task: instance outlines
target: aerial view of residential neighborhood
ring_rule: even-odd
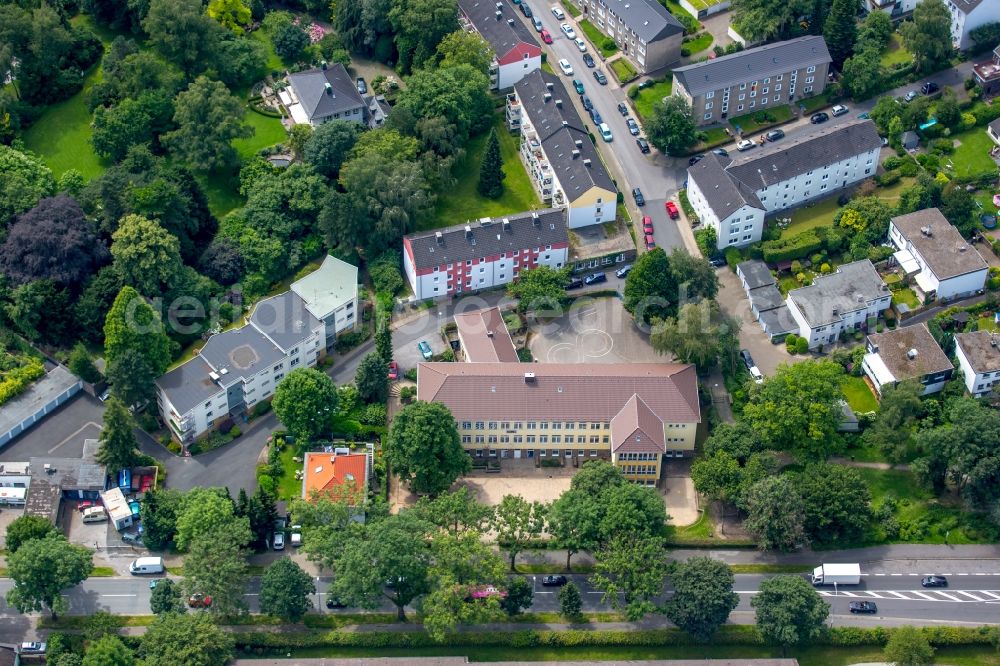
[[[0,666],[543,666],[1000,666],[1000,0],[0,0]]]

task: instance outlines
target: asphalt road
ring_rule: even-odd
[[[832,624],[867,624],[872,626],[903,621],[942,624],[967,623],[971,624],[1000,623],[1000,573],[964,575],[958,570],[949,572],[949,588],[922,589],[919,578],[927,572],[865,576],[860,585],[840,588],[817,588],[830,605]],[[149,615],[149,578],[93,578],[66,592],[68,614],[81,615],[103,610],[122,615]],[[734,589],[739,595],[739,604],[733,616],[733,622],[752,622],[751,600],[767,575],[737,575]],[[535,595],[531,611],[559,611],[558,588],[541,586],[542,576],[529,576],[534,585]],[[603,594],[590,586],[585,575],[568,576],[581,588],[584,611],[606,610],[609,606],[602,601]],[[879,608],[877,614],[852,616],[848,608],[849,601],[873,600]],[[319,576],[314,603],[317,610],[328,613],[324,605],[331,578]],[[256,577],[249,580],[245,599],[252,613],[257,611],[260,579]],[[0,623],[11,621],[18,613],[4,604],[0,607]],[[0,592],[5,594],[12,583],[0,579]],[[670,597],[671,589],[668,583],[660,602]],[[382,609],[388,612],[393,608],[387,600]]]

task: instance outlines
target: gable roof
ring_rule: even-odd
[[[626,404],[610,421],[611,441],[611,448],[613,452],[622,449],[633,452],[663,453],[666,449],[665,445],[664,424],[648,406],[637,394],[633,394]]]
[[[830,54],[823,36],[805,36],[749,49],[725,56],[673,69],[675,86],[679,83],[693,96],[773,75],[780,74],[797,69],[831,62]]]
[[[926,324],[922,322],[911,326],[903,326],[893,330],[868,335],[869,344],[877,346],[877,354],[885,366],[897,381],[909,379],[918,379],[926,375],[953,370],[953,365],[931,334]],[[913,358],[908,357],[911,351],[917,352]]]
[[[342,63],[335,63],[324,69],[314,69],[288,74],[288,80],[309,120],[324,118],[360,107],[368,108]],[[326,86],[327,82],[330,86],[329,95]]]
[[[792,301],[811,327],[826,325],[840,320],[845,312],[852,312],[866,307],[866,303],[889,295],[888,289],[870,261],[866,259],[842,265],[833,273],[816,277],[812,285],[792,290],[788,293],[788,302]]]
[[[501,218],[484,218],[478,221],[437,230],[404,236],[404,242],[411,247],[413,264],[417,270],[443,265],[523,250],[568,243],[564,209],[546,209],[538,211],[530,211]]]
[[[1000,346],[994,346],[993,341],[998,339],[998,334],[983,330],[972,332],[955,334],[956,345],[959,345],[974,371],[980,373],[1000,371]]]
[[[572,102],[572,98],[560,79],[539,69],[524,77],[514,86],[523,109],[538,135],[542,147],[553,171],[563,189],[568,201],[572,202],[595,186],[614,192],[618,191]],[[574,157],[573,150],[579,151],[578,156]]]
[[[762,210],[766,209],[752,189],[731,177],[726,169],[729,159],[709,152],[696,164],[688,168],[689,178],[695,182],[702,193],[708,205],[721,222],[745,205]]]
[[[737,269],[747,284],[747,288],[751,290],[761,287],[776,284],[776,279],[764,261],[750,259],[738,264]]]
[[[367,489],[368,455],[362,453],[340,454],[324,452],[307,452],[304,459],[303,492],[303,499],[310,500],[315,493],[332,495],[336,499],[341,499],[345,495],[351,498],[355,506],[363,503]],[[348,486],[353,483],[353,487]]]
[[[323,324],[307,309],[305,301],[291,290],[260,301],[256,304],[250,317],[251,323],[280,349],[286,353],[307,338]]]
[[[500,309],[497,306],[470,312],[458,313],[454,315],[457,331],[467,362],[519,362],[519,358]]]
[[[513,6],[506,2],[498,3],[494,0],[459,0],[459,9],[475,27],[477,32],[488,42],[499,60],[522,44],[533,46],[540,54],[541,48],[530,31],[514,14]],[[499,11],[500,17],[496,17]]]
[[[940,281],[973,272],[988,269],[988,264],[973,246],[969,244],[937,208],[930,208],[892,218],[891,222],[905,239],[915,248],[927,266]]]
[[[310,312],[317,318],[324,319],[341,307],[355,300],[357,296],[358,267],[334,257],[327,255],[318,269],[291,284],[291,291],[298,295],[305,303]]]
[[[974,11],[982,4],[984,0],[949,0],[957,9],[963,13],[968,14]]]
[[[610,12],[622,18],[629,28],[636,33],[640,40],[647,43],[669,36],[684,32],[683,25],[656,0],[604,0],[603,3]]]

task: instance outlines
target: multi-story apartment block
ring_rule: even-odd
[[[572,229],[613,221],[616,216],[617,189],[572,102],[572,98],[558,77],[539,70],[526,76],[516,84],[514,93],[507,96],[506,115],[509,128],[521,132],[520,156],[536,191],[543,201],[555,207],[565,208],[567,212],[567,226]]]
[[[353,265],[328,255],[318,269],[291,284],[291,292],[297,295],[310,313],[324,324],[326,351],[332,351],[337,337],[342,333],[355,330],[359,321],[358,306],[358,268]]]
[[[834,273],[816,277],[812,285],[793,290],[788,293],[787,304],[790,313],[798,326],[797,334],[808,340],[810,349],[836,342],[842,331],[867,330],[881,312],[889,308],[891,304],[891,293],[868,259],[839,266]]]
[[[418,367],[418,399],[443,403],[455,417],[463,447],[475,458],[501,458],[556,459],[572,465],[599,458],[610,459],[632,481],[653,486],[659,478],[662,458],[687,456],[694,449],[695,436],[700,417],[695,366],[680,364],[533,364],[483,363],[421,363]]]
[[[318,271],[320,276],[339,275],[351,282],[346,285],[321,285],[316,277],[307,283],[310,287],[303,289],[303,284],[310,276],[292,284],[292,290],[264,300],[256,305],[244,326],[211,336],[196,356],[165,374],[156,381],[158,407],[162,418],[177,441],[188,444],[204,433],[272,397],[276,387],[288,372],[299,367],[312,367],[325,352],[331,324],[335,334],[355,327],[357,273],[355,267],[339,268],[340,260],[329,257]],[[300,297],[295,288],[312,293],[309,300]],[[328,296],[349,291],[354,293],[352,297]]]
[[[777,285],[777,280],[763,260],[747,260],[737,265],[736,273],[739,278],[750,303],[751,311],[771,340],[798,331],[799,327],[792,317]]]
[[[895,386],[903,381],[918,381],[923,387],[923,395],[939,392],[953,373],[953,365],[932,335],[924,322],[867,336],[866,351],[862,365],[863,370],[881,396],[886,386]]]
[[[547,209],[498,218],[484,218],[479,221],[438,230],[408,235],[403,238],[403,260],[404,270],[415,298],[420,300],[497,287],[513,281],[522,270],[543,265],[557,269],[567,265],[569,246],[564,210]]]
[[[974,294],[984,288],[988,275],[989,266],[976,249],[969,244],[937,208],[930,208],[890,219],[889,238],[897,250],[892,257],[914,281],[924,297],[949,300]]]
[[[951,27],[952,41],[955,48],[965,50],[972,46],[970,34],[972,30],[985,24],[1000,21],[1000,3],[995,0],[943,0],[952,18]]]
[[[820,36],[806,36],[749,49],[729,55],[674,69],[673,94],[682,98],[691,106],[693,119],[699,126],[722,122],[728,118],[791,103],[806,97],[822,93],[826,86],[831,59],[825,40]]]
[[[649,73],[663,68],[679,60],[684,28],[682,24],[656,0],[573,0],[591,23],[595,24],[600,31],[613,39],[621,50],[624,56],[633,62],[641,73]]]
[[[902,17],[912,12],[920,0],[863,0],[863,6],[866,12],[881,11],[889,15],[894,19]]]
[[[829,129],[815,130],[782,142],[772,143],[732,158],[708,154],[694,166],[688,168],[688,197],[700,220],[716,230],[718,248],[747,245],[761,240],[766,216],[834,193],[875,174],[882,142],[871,120],[856,119]]]
[[[981,330],[967,333],[959,333],[955,335],[955,353],[967,389],[975,398],[989,394],[995,385],[1000,384],[1000,334],[988,331]]]
[[[491,0],[459,0],[460,12],[468,27],[478,32],[493,50],[494,56],[489,73],[492,88],[503,90],[511,87],[525,76],[541,67],[541,48],[529,29],[513,13],[512,5]]]

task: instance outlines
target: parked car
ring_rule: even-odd
[[[643,221],[643,234],[653,234],[653,224],[650,216],[646,215],[648,216],[643,216],[642,223]]]
[[[939,91],[940,87],[937,83],[931,82],[925,82],[921,88],[921,92],[925,95],[930,95],[935,93]]]
[[[712,257],[708,260],[711,266],[718,268],[722,267],[727,265],[726,259],[722,256],[717,255]]]
[[[565,287],[566,290],[571,290],[580,288],[584,286],[584,281],[580,278],[575,277],[570,279],[569,283]]]
[[[574,30],[568,23],[563,23],[560,25],[560,29],[569,39],[574,40],[576,39],[576,34]]]
[[[878,612],[877,605],[873,602],[867,601],[849,602],[849,609],[851,613],[860,613],[873,614]]]
[[[810,122],[813,124],[820,124],[825,122],[829,120],[829,115],[824,112],[819,112],[810,116]]]
[[[540,33],[544,30],[543,25],[538,17],[532,18],[532,23],[535,30]],[[550,41],[546,43],[551,43]]]
[[[520,3],[520,8],[523,14],[527,18],[532,18],[533,16],[532,10],[530,8],[526,3]]]
[[[765,140],[769,142],[774,142],[779,140],[785,137],[784,131],[780,129],[776,129],[770,131],[765,134]]]
[[[911,102],[918,97],[918,92],[915,90],[909,92],[904,96],[903,100],[908,103]]]
[[[121,532],[121,538],[123,542],[134,545],[140,546],[144,545],[139,534],[132,532]]]
[[[609,126],[605,123],[600,123],[598,126],[598,130],[601,137],[605,142],[612,142],[613,136]]]
[[[429,345],[426,341],[420,341],[418,344],[418,349],[425,360],[430,360],[433,355],[432,351]]]
[[[650,147],[646,139],[640,137],[635,140],[640,150],[644,154],[650,153]]]
[[[290,537],[290,543],[293,548],[297,548],[301,546],[302,542],[301,525],[296,524],[291,526],[292,531]]]
[[[607,78],[603,72],[599,70],[595,70],[593,73],[593,76],[597,82],[601,85],[607,85]]]
[[[634,188],[632,191],[632,195],[635,201],[637,206],[641,207],[645,205],[645,200],[640,188]]]
[[[80,500],[77,505],[77,509],[82,512],[97,505],[96,501],[88,500]]]
[[[110,396],[110,390],[105,390],[101,395],[100,393],[99,400],[103,402],[104,402],[108,400]]]
[[[544,43],[549,44],[553,44],[553,39],[550,33],[544,28],[540,30],[540,35]]]
[[[921,585],[924,587],[948,587],[948,582],[946,577],[938,575],[931,575],[924,577],[921,581]]]
[[[592,121],[596,124],[599,125],[603,123],[602,117],[595,107],[589,110]]]
[[[274,534],[273,545],[273,550],[277,551],[284,550],[285,544],[285,536],[283,532],[278,532]]]
[[[640,128],[638,124],[634,118],[626,118],[626,124],[631,135],[636,136],[640,134]]]
[[[741,349],[739,353],[740,356],[747,368],[748,369],[755,366],[755,364],[749,351],[745,349]]]
[[[606,273],[601,272],[599,273],[594,273],[589,275],[584,278],[584,284],[589,285],[605,282],[607,281]]]
[[[559,67],[564,74],[568,76],[572,76],[574,72],[572,66],[568,60],[564,59],[560,59],[558,62]]]
[[[593,104],[589,97],[585,95],[581,95],[581,103],[586,111],[589,111],[593,108]]]
[[[356,80],[356,84],[358,92],[363,95],[367,93],[368,88],[365,79],[362,77],[358,77]]]
[[[210,608],[212,601],[212,597],[201,593],[194,593],[188,599],[188,606],[192,608]]]
[[[617,109],[622,116],[626,116],[629,114],[629,110],[627,106],[624,102],[619,102],[617,105]]]
[[[559,20],[563,20],[565,17],[563,10],[557,6],[551,6],[551,13]]]
[[[619,279],[624,278],[628,275],[632,268],[632,264],[627,264],[616,270],[616,275]]]
[[[596,64],[593,58],[589,53],[585,53],[582,58],[585,64],[589,68],[595,68]]]
[[[388,365],[388,380],[393,381],[398,380],[399,375],[398,364],[395,360],[391,360]]]
[[[689,167],[695,165],[702,160],[705,156],[705,154],[698,154],[689,158],[688,163]]]
[[[325,603],[326,608],[331,610],[342,609],[347,608],[347,606],[337,598],[332,596],[328,596]]]
[[[741,152],[746,151],[752,149],[756,147],[756,143],[752,140],[748,139],[741,139],[736,145],[737,150]]]
[[[667,200],[665,204],[665,208],[668,215],[671,219],[678,219],[680,215],[679,210],[676,204],[672,201]]]
[[[19,650],[19,654],[44,654],[46,650],[47,644],[46,642],[30,641],[20,643]]]
[[[574,42],[579,50],[582,52],[586,52],[587,48],[586,44],[583,39],[579,38],[574,38]]]
[[[717,148],[710,151],[715,155],[723,157],[729,157],[729,154],[727,150],[723,148]]]
[[[836,117],[849,113],[849,108],[841,104],[837,104],[832,107],[831,111],[833,116]]]
[[[543,577],[542,582],[542,586],[562,586],[567,584],[568,580],[566,576],[562,575],[548,575]]]
[[[751,376],[755,383],[760,384],[764,384],[764,378],[760,370],[755,366],[749,367],[749,372]]]
[[[645,248],[648,250],[654,249],[656,247],[654,238],[653,234],[646,234],[644,239],[645,241]]]
[[[573,79],[572,84],[577,93],[583,95],[585,91],[584,84],[578,79]]]

